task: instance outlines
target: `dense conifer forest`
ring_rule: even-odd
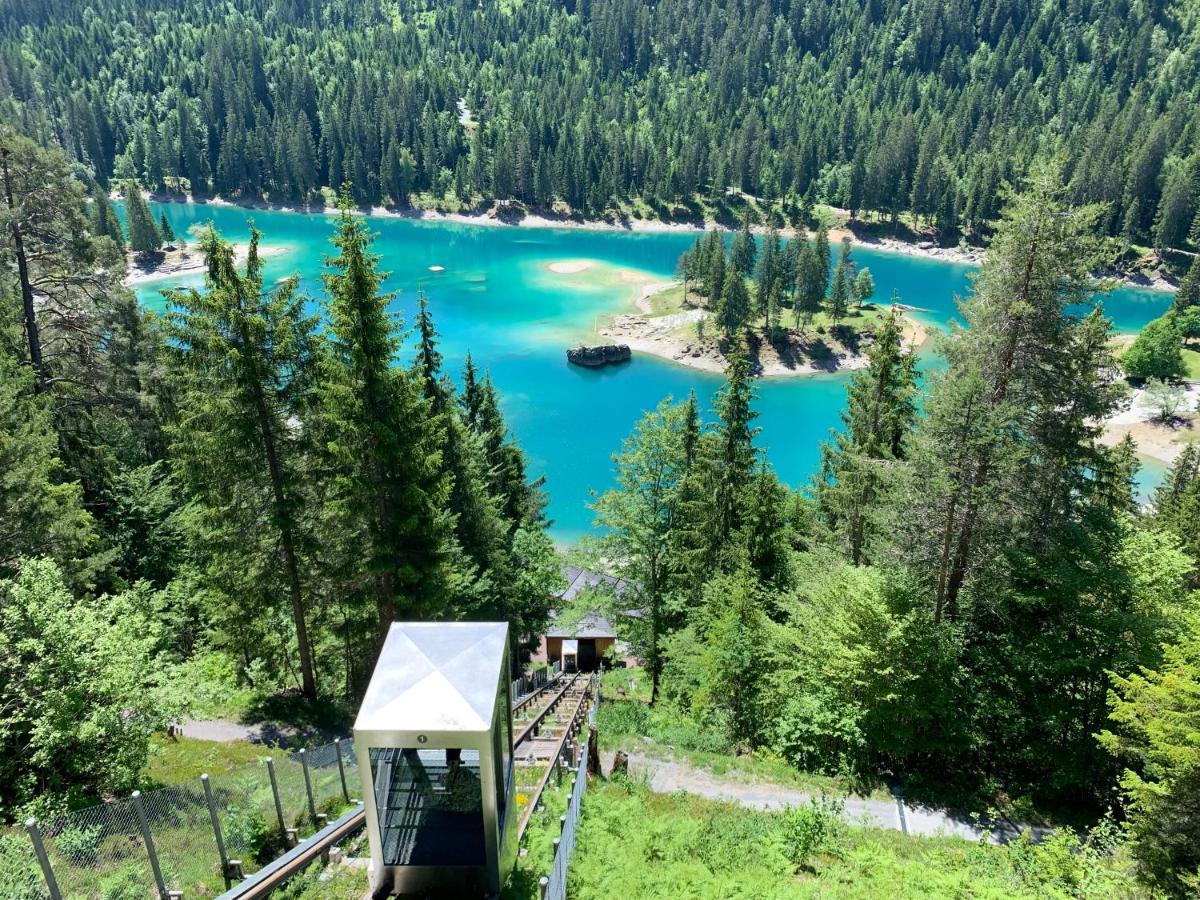
[[[735,190],[781,203],[789,217],[815,202],[893,217],[908,213],[951,237],[961,228],[984,232],[999,210],[999,186],[1026,173],[1036,153],[1060,150],[1071,203],[1106,202],[1099,226],[1105,233],[1160,247],[1181,247],[1193,231],[1200,164],[1195,145],[1200,56],[1194,9],[1179,1],[1076,0],[1039,4],[1023,0],[771,0],[518,0],[500,3],[336,0],[242,0],[224,5],[220,16],[200,0],[95,1],[41,0],[0,9],[0,91],[7,117],[40,141],[58,143],[106,184],[113,178],[136,178],[145,185],[294,204],[312,200],[322,187],[352,183],[356,202],[404,205],[418,192],[471,205],[484,198],[513,199],[542,208],[558,201],[592,216],[637,197],[648,214],[689,214],[685,206]]]

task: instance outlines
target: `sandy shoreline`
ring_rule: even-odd
[[[676,222],[631,218],[620,221],[599,220],[528,212],[518,209],[503,209],[496,205],[488,211],[471,213],[453,213],[413,208],[398,209],[379,206],[366,210],[353,210],[356,214],[424,221],[495,227],[516,227],[585,230],[632,233],[701,233],[707,230],[731,230],[715,222]],[[912,242],[891,238],[877,238],[857,235],[848,229],[840,228],[829,231],[831,242],[836,243],[848,235],[856,246],[879,251],[971,266],[981,265],[985,252],[983,248],[967,246],[942,247],[929,240]],[[246,200],[231,201],[218,196],[199,200],[188,196],[185,200],[196,204],[332,216],[338,211],[330,207],[308,208]],[[1177,285],[1162,278],[1148,278],[1140,274],[1116,274],[1112,276],[1128,286],[1172,292]],[[179,197],[155,194],[147,195],[158,203],[180,202]],[[796,229],[781,229],[781,236],[795,236]],[[756,227],[758,233],[764,228]]]
[[[124,286],[131,287],[151,282],[201,274],[207,269],[204,254],[196,247],[190,246],[183,249],[162,251],[150,258],[141,259],[131,251],[127,254],[126,265],[127,274],[123,280]],[[258,249],[259,257],[263,259],[287,254],[291,248],[283,245],[260,245]],[[236,263],[241,266],[247,260],[249,243],[234,243]]]
[[[1129,405],[1106,420],[1100,442],[1106,446],[1115,446],[1128,435],[1134,439],[1139,453],[1171,466],[1187,444],[1200,439],[1200,423],[1194,418],[1184,418],[1171,424],[1157,421],[1155,409],[1147,405],[1145,391],[1138,388],[1133,390]],[[1200,385],[1193,383],[1185,387],[1185,396],[1179,407],[1181,416],[1196,410],[1200,395]]]

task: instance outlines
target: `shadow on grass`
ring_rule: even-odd
[[[283,691],[256,699],[241,716],[243,724],[256,726],[259,733],[258,742],[288,748],[308,747],[326,743],[348,735],[353,723],[353,714],[349,706],[342,701],[324,699],[315,701],[308,700],[297,691]]]

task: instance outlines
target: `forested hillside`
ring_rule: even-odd
[[[522,641],[542,628],[561,575],[545,525],[541,484],[526,478],[524,455],[509,436],[491,379],[468,362],[456,388],[443,368],[433,321],[423,302],[408,353],[363,218],[344,213],[331,228],[332,254],[317,317],[293,278],[265,287],[257,242],[236,249],[210,230],[199,238],[208,268],[205,290],[172,290],[166,317],[143,312],[121,282],[126,262],[102,227],[108,207],[89,200],[60,151],[1,133],[0,338],[0,818],[20,809],[91,800],[135,786],[147,757],[149,735],[208,703],[224,704],[246,687],[262,697],[280,691],[336,704],[360,696],[382,635],[395,618],[485,619],[512,622],[516,665],[524,658]]]
[[[593,216],[628,198],[642,198],[659,213],[736,189],[802,210],[804,199],[895,216],[909,212],[951,236],[961,227],[981,231],[999,212],[999,185],[1026,172],[1036,152],[1061,149],[1071,203],[1107,202],[1100,226],[1106,233],[1161,247],[1185,244],[1195,216],[1200,159],[1194,154],[1200,49],[1193,7],[1182,1],[1070,0],[1041,4],[1026,0],[660,0],[517,0],[501,3],[339,0],[235,0],[218,15],[202,0],[33,0],[0,9],[0,91],[6,115],[43,142],[57,141],[101,179],[135,177],[147,186],[294,203],[348,180],[359,202],[404,205],[415,191],[470,204],[482,198],[511,198],[542,207],[558,200]]]

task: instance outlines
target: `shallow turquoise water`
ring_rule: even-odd
[[[593,328],[598,317],[629,309],[637,289],[621,276],[626,268],[657,280],[671,279],[678,255],[695,241],[695,234],[634,234],[564,229],[530,229],[372,218],[371,227],[380,234],[375,246],[391,276],[386,287],[399,293],[393,307],[411,323],[419,287],[424,289],[437,322],[448,367],[457,376],[468,349],[480,367],[489,369],[498,387],[507,419],[530,460],[532,473],[546,475],[555,538],[568,543],[590,529],[589,493],[612,484],[612,457],[643,411],[652,408],[667,394],[681,400],[693,389],[706,409],[722,379],[643,355],[620,367],[595,371],[568,366],[563,351]],[[758,383],[759,440],[782,479],[794,486],[804,484],[816,467],[820,442],[836,425],[844,400],[845,375],[763,379]],[[265,260],[267,281],[298,273],[302,291],[318,296],[324,259],[330,252],[331,217],[190,204],[155,204],[179,235],[209,220],[231,240],[246,240],[250,217],[264,234],[263,246],[285,245],[288,253]],[[953,316],[955,296],[967,290],[969,266],[856,248],[854,258],[873,272],[879,300],[889,298],[895,288],[927,323],[943,325]],[[1134,331],[1167,308],[1169,294],[1124,288],[1105,300],[1106,310],[1119,330]],[[141,284],[137,294],[148,307],[162,308],[160,289],[180,283],[200,284],[199,277]],[[555,260],[594,260],[592,268],[573,275],[556,274],[546,268]]]

